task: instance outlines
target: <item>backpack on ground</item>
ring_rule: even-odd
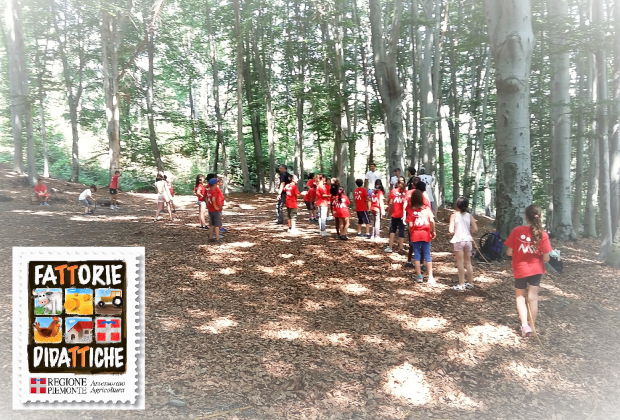
[[[550,258],[549,265],[558,273],[562,273],[563,269],[563,262],[562,262],[560,250],[555,250],[554,248],[550,254]]]
[[[487,262],[498,261],[502,259],[502,252],[503,242],[498,232],[490,232],[485,234],[480,238],[479,243],[479,252],[474,253],[474,258],[475,258],[482,262]]]

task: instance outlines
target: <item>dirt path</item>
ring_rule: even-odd
[[[302,235],[291,236],[273,222],[275,202],[272,195],[231,195],[223,219],[228,231],[222,244],[207,244],[207,233],[197,228],[192,197],[179,197],[180,210],[174,223],[152,221],[156,197],[146,194],[121,194],[119,212],[101,207],[93,217],[82,216],[75,199],[83,186],[52,180],[47,185],[56,188],[48,208],[30,204],[29,189],[3,169],[0,173],[0,218],[3,228],[1,286],[11,291],[11,246],[146,246],[146,304],[147,308],[146,412],[115,412],[114,418],[195,418],[237,408],[251,408],[217,418],[424,419],[436,418],[585,419],[593,412],[596,419],[618,418],[620,391],[618,340],[614,331],[620,326],[619,273],[594,261],[598,244],[592,240],[560,246],[565,258],[565,275],[545,275],[541,291],[540,324],[541,339],[554,356],[547,355],[534,338],[523,340],[515,333],[518,328],[509,263],[476,268],[476,289],[460,294],[449,289],[457,280],[444,222],[438,226],[439,238],[432,244],[438,287],[414,284],[412,270],[404,269],[405,255],[383,253],[382,245],[357,238],[346,242],[318,237],[316,226],[301,221]],[[14,418],[110,418],[110,412],[11,412],[11,306],[9,291],[0,310],[1,352],[5,355],[0,365],[0,411]],[[586,383],[584,387],[567,366],[571,366]],[[182,401],[186,406],[176,408],[170,400]],[[488,231],[490,223],[482,218],[479,223]]]

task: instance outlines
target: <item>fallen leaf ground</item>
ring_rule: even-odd
[[[457,277],[447,233],[448,211],[440,211],[439,238],[432,244],[438,286],[413,283],[413,270],[404,268],[405,255],[383,253],[383,244],[353,238],[347,242],[318,237],[316,225],[300,221],[301,235],[291,236],[274,223],[274,195],[229,195],[223,221],[228,231],[222,244],[207,243],[207,233],[197,228],[193,197],[177,197],[176,222],[153,222],[155,195],[121,193],[119,212],[100,207],[94,217],[83,217],[76,200],[84,186],[51,179],[47,188],[54,188],[49,208],[30,203],[30,188],[2,166],[0,170],[0,218],[2,237],[0,283],[5,290],[5,304],[0,305],[0,349],[4,356],[0,366],[0,412],[11,418],[78,418],[379,419],[607,419],[620,418],[620,359],[617,332],[620,325],[620,273],[595,261],[598,240],[553,245],[562,250],[565,263],[564,275],[546,275],[543,280],[538,328],[547,353],[534,338],[523,339],[519,337],[510,262],[475,267],[476,288],[462,294],[449,290]],[[11,412],[11,250],[12,246],[145,246],[146,250],[146,411],[64,411]],[[480,217],[482,232],[490,230],[490,220]]]

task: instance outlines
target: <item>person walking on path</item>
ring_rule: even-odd
[[[109,185],[110,203],[110,209],[113,209],[118,210],[119,208],[117,204],[118,187],[119,179],[120,175],[121,177],[121,172],[117,170],[111,180]]]
[[[204,185],[204,175],[200,174],[196,176],[196,181],[194,190],[194,194],[197,198],[197,203],[199,211],[198,218],[199,226],[203,229],[207,229],[207,226],[205,218],[206,208],[207,205],[206,200],[206,189]]]
[[[373,226],[370,239],[373,240],[379,240],[380,236],[380,222],[382,217],[385,213],[385,206],[384,202],[385,192],[384,188],[380,179],[375,180],[375,187],[370,196],[371,208],[371,213],[373,217]]]
[[[157,195],[157,201],[158,205],[155,217],[153,221],[158,221],[160,213],[164,210],[165,203],[169,202],[171,198],[168,186],[161,173],[158,173],[156,179],[155,187]],[[173,218],[170,206],[167,207],[169,216],[169,220],[173,222]]]
[[[339,187],[336,195],[333,196],[332,201],[332,211],[335,218],[335,222],[338,240],[348,240],[348,234],[347,236],[350,221],[349,220],[349,207],[350,201],[343,187]]]
[[[285,203],[287,212],[288,228],[287,232],[293,234],[298,233],[296,226],[296,221],[297,217],[298,207],[297,199],[300,194],[297,184],[298,178],[294,175],[289,175],[289,179],[288,183],[284,188],[286,196],[286,201]]]
[[[460,197],[457,201],[456,205],[457,211],[451,215],[449,227],[449,232],[453,236],[450,242],[453,244],[458,273],[459,285],[452,286],[452,290],[463,291],[473,288],[473,268],[471,262],[471,257],[473,246],[473,240],[472,233],[475,234],[478,229],[475,218],[470,215],[467,211],[469,204],[468,198]],[[467,277],[469,281],[465,283],[465,270],[467,273]]]
[[[371,195],[373,190],[375,186],[376,180],[382,180],[382,175],[380,172],[376,171],[376,167],[375,163],[369,163],[369,171],[366,173],[365,178],[364,186],[367,190],[369,195]]]
[[[327,215],[329,203],[331,196],[325,185],[326,176],[322,174],[318,176],[316,184],[316,208],[318,211],[319,224],[320,236],[331,236],[326,230]]]
[[[279,171],[279,185],[277,193],[277,202],[276,207],[277,217],[276,224],[284,224],[283,209],[286,199],[286,193],[284,190],[285,185],[288,183],[289,175],[287,171],[287,165],[281,164],[278,169]]]
[[[552,249],[549,238],[542,225],[540,206],[530,205],[525,210],[525,217],[526,225],[514,228],[505,243],[507,250],[506,254],[512,257],[512,265],[515,282],[515,292],[517,309],[521,323],[521,330],[523,338],[529,336],[534,328],[538,310],[538,293],[542,276],[546,272],[544,263],[549,261]],[[529,306],[530,314],[528,322],[528,310],[526,302],[526,295]]]
[[[412,216],[412,220],[409,224],[410,238],[410,242],[414,252],[415,267],[417,276],[416,281],[422,283],[423,279],[420,262],[423,254],[426,263],[428,275],[428,285],[435,285],[435,280],[433,276],[431,252],[431,240],[436,237],[434,218],[432,211],[428,208],[424,206],[422,190],[417,189],[412,193],[410,205],[413,211]]]
[[[357,187],[354,191],[355,208],[358,220],[357,227],[357,237],[364,237],[364,234],[362,232],[362,228],[365,228],[365,236],[368,240],[370,237],[370,219],[368,211],[368,193],[366,189],[362,187],[364,183],[362,179],[357,179],[356,182]]]
[[[390,223],[389,245],[385,248],[385,252],[390,253],[393,251],[394,240],[397,232],[399,237],[398,243],[399,247],[398,252],[402,252],[404,248],[405,227],[404,222],[405,219],[404,214],[404,210],[406,193],[404,180],[398,180],[398,181],[394,188],[390,191],[388,207],[388,212],[391,216]]]

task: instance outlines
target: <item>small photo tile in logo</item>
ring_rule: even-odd
[[[65,290],[65,301],[64,306],[67,314],[78,315],[93,315],[93,291],[90,289],[79,289],[71,288]]]
[[[30,394],[46,394],[47,392],[46,379],[44,378],[31,378],[30,381]]]
[[[35,301],[34,312],[35,310],[35,315],[58,315],[62,314],[62,289],[58,288],[48,288],[37,288],[32,291],[32,297]]]
[[[94,331],[94,324],[92,318],[84,317],[71,317],[65,319],[66,325],[65,342],[73,344],[84,343],[82,344],[91,343]]]
[[[121,318],[96,318],[96,343],[121,343]]]
[[[118,289],[112,289],[109,288],[105,289],[95,289],[95,313],[99,315],[120,315],[122,312],[123,300],[122,291]]]
[[[34,339],[36,343],[62,343],[62,319],[58,317],[35,317],[35,321],[33,325]]]

